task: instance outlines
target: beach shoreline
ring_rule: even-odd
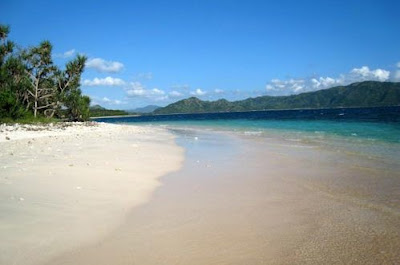
[[[133,209],[122,224],[107,237],[95,244],[85,246],[57,257],[45,264],[121,264],[282,264],[392,264],[399,260],[400,232],[397,226],[399,220],[398,207],[376,199],[374,195],[367,192],[368,188],[379,188],[368,181],[378,178],[368,170],[353,169],[352,165],[356,160],[343,157],[329,149],[300,145],[296,141],[290,149],[290,143],[272,139],[264,140],[257,137],[209,131],[178,128],[172,131],[177,135],[177,143],[187,151],[182,169],[162,177],[163,186],[156,190],[149,202]],[[359,186],[359,192],[353,188]],[[397,194],[391,194],[393,200]]]
[[[91,122],[87,123],[64,123],[41,125],[0,125],[0,159],[1,163],[0,180],[0,234],[2,239],[0,243],[0,264],[40,264],[63,252],[101,239],[121,223],[132,208],[148,201],[155,189],[161,185],[159,178],[166,174],[177,170],[181,167],[184,157],[183,149],[175,144],[175,136],[163,129],[140,126],[116,125]]]

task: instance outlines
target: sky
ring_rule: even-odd
[[[11,29],[9,39],[24,47],[37,45],[44,40],[49,40],[53,45],[54,62],[61,67],[79,53],[89,57],[81,81],[82,92],[91,97],[92,103],[115,109],[133,109],[151,104],[163,106],[184,98],[195,96],[205,100],[215,100],[221,98],[235,100],[265,95],[289,95],[367,80],[390,81],[400,81],[400,0],[304,1],[254,1],[250,0],[154,1],[83,1],[42,1],[0,0],[0,23],[10,25]]]

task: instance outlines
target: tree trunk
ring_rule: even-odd
[[[34,100],[34,116],[36,119],[37,115],[38,103],[38,99],[39,83],[39,78],[37,78],[36,81],[35,93]]]
[[[35,97],[34,101],[35,99],[34,106],[34,116],[36,119],[37,115],[37,102],[38,104],[37,99],[37,88],[36,90]]]

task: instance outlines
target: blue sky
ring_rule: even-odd
[[[35,45],[44,40],[50,40],[54,47],[54,61],[61,66],[79,53],[84,54],[89,58],[82,80],[82,91],[92,98],[93,103],[102,105],[108,108],[131,109],[151,104],[162,106],[183,98],[194,96],[207,100],[222,98],[233,100],[264,95],[285,95],[310,91],[363,80],[400,81],[400,1],[284,1],[225,1],[221,0],[207,1],[36,1],[2,0],[0,4],[0,23],[11,25],[10,39],[25,47]]]

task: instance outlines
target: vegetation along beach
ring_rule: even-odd
[[[0,264],[20,265],[155,264],[400,264],[400,38],[398,32],[400,4],[396,1],[340,1],[333,3],[283,1],[168,1],[105,2],[70,1],[68,6],[59,2],[17,0],[0,2]]]

